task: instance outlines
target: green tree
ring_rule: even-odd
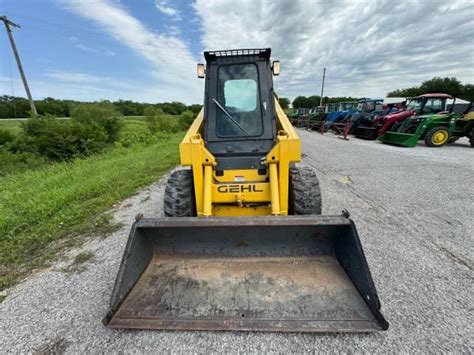
[[[82,104],[75,107],[71,114],[72,118],[71,120],[73,124],[86,125],[89,127],[94,127],[98,130],[104,130],[107,137],[107,143],[112,143],[118,140],[121,128],[123,127],[122,114],[118,111],[114,105],[109,102],[105,101],[104,102],[92,104]]]
[[[184,130],[186,130],[190,127],[194,120],[195,114],[191,111],[187,110],[189,111],[185,111],[180,115],[179,120],[179,127]]]
[[[410,87],[412,88],[407,88],[399,89],[392,91],[388,93],[387,94],[388,97],[412,97],[420,95],[423,93],[420,87]]]
[[[472,84],[467,84],[463,85],[463,90],[461,95],[460,93],[460,96],[461,98],[469,101],[473,101],[474,99],[474,85]]]
[[[192,111],[196,116],[201,110],[203,106],[204,105],[198,104],[191,104],[193,105],[188,105],[188,110]]]
[[[290,104],[290,100],[287,98],[283,97],[279,97],[279,103],[281,107],[283,110],[288,109]]]
[[[436,92],[447,93],[457,98],[462,92],[462,85],[460,81],[455,78],[451,78],[445,77],[447,78],[434,77],[434,78],[423,82],[420,87],[421,90],[425,92]]]
[[[416,86],[392,91],[387,94],[388,97],[412,97],[427,93],[445,93],[468,100],[473,98],[473,84],[467,84],[463,85],[457,78],[453,77],[451,78],[447,77],[443,78],[439,77],[434,77],[432,79],[422,82],[420,86]]]
[[[293,108],[311,108],[319,106],[320,100],[320,96],[312,95],[314,96],[307,97],[303,96],[299,96],[294,99],[292,103]]]

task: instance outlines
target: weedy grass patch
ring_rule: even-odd
[[[22,120],[4,120],[0,119],[0,130],[4,130],[9,132],[15,135],[19,134],[22,130],[21,124]]]
[[[38,169],[0,177],[0,290],[10,286],[19,278],[35,268],[43,266],[55,255],[46,247],[53,242],[85,230],[93,230],[101,213],[107,210],[115,203],[131,195],[140,188],[155,181],[179,162],[178,145],[184,133],[178,132],[160,138],[158,142],[150,144],[136,144],[127,148],[119,146],[100,155],[94,155],[85,159],[77,159],[71,162],[54,163]]]

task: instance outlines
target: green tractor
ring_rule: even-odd
[[[474,112],[471,112],[473,103],[472,100],[466,110],[461,114],[457,113],[453,113],[454,101],[449,112],[445,111],[434,114],[430,114],[410,117],[406,119],[396,131],[389,131],[378,138],[383,143],[409,147],[415,147],[419,140],[424,140],[427,147],[440,147],[457,140],[462,137],[468,137],[472,147],[474,147]]]
[[[309,110],[310,109],[304,108],[299,108],[297,109],[287,116],[289,119],[292,125],[298,127],[302,127],[307,125],[307,121]]]
[[[326,112],[325,113],[326,106],[317,106],[319,107],[312,108],[309,112],[307,127],[308,130],[319,130],[322,124],[324,124],[324,119]]]

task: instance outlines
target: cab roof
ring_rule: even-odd
[[[253,57],[256,59],[265,59],[269,60],[271,53],[271,48],[266,48],[262,49],[236,49],[228,50],[206,51],[204,52],[204,56],[207,62],[214,61],[219,58],[242,57]]]
[[[452,96],[448,94],[444,93],[426,93],[428,94],[423,94],[416,97],[414,98],[445,98],[452,99]]]

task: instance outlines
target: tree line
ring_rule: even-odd
[[[387,94],[388,97],[412,97],[427,93],[447,93],[454,97],[460,98],[469,101],[474,100],[474,84],[463,84],[457,79],[455,77],[451,78],[447,77],[443,78],[439,77],[435,77],[431,79],[423,82],[419,86],[415,86],[407,88],[399,89],[392,91]]]
[[[180,115],[187,110],[197,114],[203,106],[198,104],[189,105],[179,102],[168,102],[153,104],[136,102],[129,100],[119,100],[117,101],[101,101],[100,103],[110,104],[113,107],[123,116],[144,116],[147,109],[160,109],[164,114]],[[100,102],[83,102],[72,100],[60,100],[49,97],[42,100],[34,100],[39,115],[50,115],[58,117],[70,117],[75,108],[85,103],[90,104],[97,104]],[[27,99],[23,98],[4,95],[0,97],[0,119],[5,118],[22,118],[30,116],[30,107]]]
[[[423,82],[418,86],[399,89],[387,93],[387,97],[412,97],[431,92],[446,93],[458,98],[464,99],[469,101],[474,100],[474,84],[462,84],[457,78],[445,78],[435,77],[431,79]],[[166,114],[179,115],[188,110],[197,114],[203,106],[199,104],[187,105],[178,101],[153,104],[136,102],[129,100],[119,100],[117,101],[102,101],[100,102],[112,104],[123,116],[144,116],[146,108],[160,109]],[[70,117],[75,107],[83,103],[75,100],[61,100],[48,97],[42,100],[35,100],[35,104],[38,112],[41,115],[49,114],[57,117]],[[30,109],[28,101],[24,98],[4,95],[0,97],[0,118],[17,118],[28,117]],[[320,96],[316,95],[308,96],[298,96],[292,101],[284,97],[279,97],[279,102],[283,109],[290,108],[290,102],[293,108],[311,108],[319,106],[320,102]],[[359,98],[349,96],[345,97],[326,97],[323,97],[324,104],[348,101],[357,101]]]

